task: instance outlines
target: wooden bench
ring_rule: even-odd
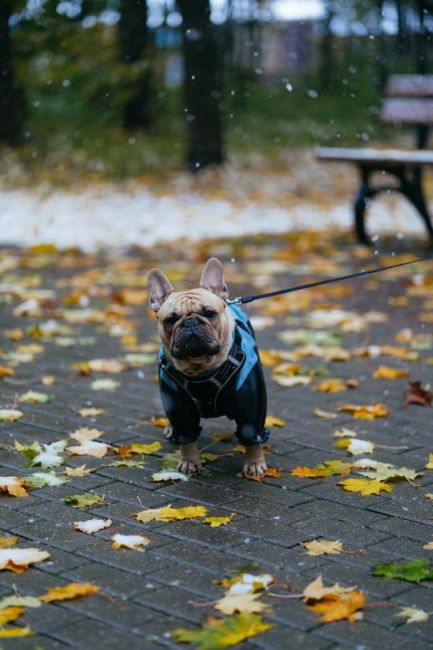
[[[422,171],[425,166],[433,166],[433,150],[425,150],[430,130],[433,125],[433,75],[394,75],[389,78],[380,117],[381,121],[396,128],[407,127],[416,127],[416,150],[357,148],[338,148],[320,147],[315,150],[315,156],[320,160],[353,163],[358,167],[361,179],[360,186],[354,201],[355,230],[359,243],[371,244],[365,225],[366,210],[371,199],[382,192],[397,191],[404,195],[413,205],[421,217],[427,230],[430,242],[433,245],[433,225],[424,195],[422,184]],[[397,182],[394,184],[373,183],[373,175],[378,172],[390,176]]]

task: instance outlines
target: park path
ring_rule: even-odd
[[[14,594],[40,596],[50,588],[89,581],[100,588],[99,594],[29,608],[7,629],[27,625],[36,635],[19,639],[0,639],[2,649],[114,648],[180,648],[170,632],[176,628],[199,629],[225,591],[215,581],[244,572],[272,574],[275,586],[259,597],[271,608],[262,616],[274,627],[236,646],[243,649],[362,650],[426,650],[432,647],[433,619],[409,624],[396,615],[405,606],[432,612],[432,580],[416,582],[373,576],[373,566],[422,558],[429,562],[433,552],[422,547],[433,541],[432,470],[425,469],[431,451],[431,406],[402,402],[410,381],[431,382],[433,300],[432,263],[399,269],[367,280],[299,293],[283,299],[258,303],[249,308],[264,358],[269,396],[269,414],[283,421],[272,427],[268,461],[281,472],[258,483],[240,478],[241,457],[233,442],[215,441],[215,435],[234,430],[226,420],[206,421],[200,444],[214,454],[205,474],[183,483],[153,482],[152,474],[161,469],[162,458],[172,450],[154,419],[163,416],[155,378],[155,323],[146,317],[145,273],[151,266],[160,266],[179,288],[197,280],[204,260],[213,254],[223,259],[232,295],[285,286],[305,280],[346,272],[372,262],[371,252],[353,245],[351,238],[310,233],[200,242],[97,253],[64,252],[49,246],[21,249],[1,248],[0,408],[20,410],[20,418],[0,423],[0,474],[24,477],[41,469],[26,466],[28,458],[13,445],[48,444],[67,439],[75,430],[90,426],[104,433],[97,441],[113,445],[104,457],[66,455],[66,467],[87,466],[91,474],[67,478],[62,464],[51,471],[68,481],[57,487],[31,487],[27,498],[0,494],[0,527],[4,536],[17,536],[16,548],[34,547],[50,555],[21,573],[0,570],[0,598]],[[416,480],[388,480],[391,490],[368,496],[344,490],[339,483],[348,476],[297,477],[292,470],[336,459],[349,465],[365,457],[422,473]],[[300,593],[321,574],[326,585],[356,586],[367,597],[363,620],[325,623],[299,599],[283,597]],[[211,516],[235,515],[228,524],[212,529],[201,520],[137,522],[133,513],[170,504],[174,507],[203,505]],[[111,548],[113,533],[145,535],[152,541],[144,552]],[[300,544],[314,539],[341,541],[346,552],[311,557]],[[386,406],[386,417],[359,419],[340,408],[348,404]],[[112,520],[112,527],[90,535],[73,530],[70,523],[95,517]],[[335,442],[361,439],[376,444],[372,453],[352,456]],[[64,499],[89,492],[105,499],[102,503],[75,509]],[[160,442],[162,447],[147,455],[128,454],[129,444]],[[381,364],[408,375],[390,380],[372,376]],[[318,391],[325,379],[340,379],[338,392]],[[384,254],[373,262],[391,263],[409,257]],[[94,406],[104,413],[85,418],[79,411]],[[29,390],[50,396],[46,403],[32,400]],[[347,428],[343,439],[333,434]],[[117,371],[112,359],[122,361]],[[351,468],[350,478],[361,477]]]
[[[310,151],[295,151],[277,165],[259,157],[241,165],[234,160],[219,170],[207,170],[196,177],[180,172],[143,179],[125,184],[95,183],[77,183],[67,188],[55,188],[41,184],[34,188],[0,187],[0,241],[5,244],[29,245],[49,241],[60,247],[79,246],[82,250],[94,251],[101,247],[125,247],[136,244],[145,246],[174,241],[184,236],[200,242],[205,238],[246,236],[261,233],[278,233],[311,229],[327,232],[352,229],[353,219],[351,204],[358,184],[358,175],[353,167],[335,164],[323,165],[315,161]],[[382,196],[374,202],[368,216],[368,225],[371,233],[393,233],[401,237],[425,234],[423,224],[410,205],[398,195]]]

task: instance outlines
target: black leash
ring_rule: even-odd
[[[229,304],[234,304],[238,305],[248,303],[259,299],[272,297],[318,286],[365,276],[383,271],[400,267],[418,262],[425,261],[432,258],[426,257],[421,258],[417,258],[408,262],[404,262],[392,265],[380,267],[369,270],[362,271],[347,275],[325,279],[291,287],[285,289],[277,290],[262,294],[253,295],[238,297],[225,301]]]

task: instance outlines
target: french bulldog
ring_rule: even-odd
[[[237,439],[246,447],[243,476],[261,476],[267,468],[262,445],[270,437],[265,425],[267,399],[265,382],[252,327],[245,313],[237,305],[227,304],[228,294],[221,262],[214,257],[207,261],[202,272],[199,287],[176,292],[167,277],[158,269],[152,269],[147,276],[151,308],[156,314],[162,346],[159,355],[159,378],[161,398],[170,426],[167,436],[170,442],[180,445],[181,455],[178,471],[185,473],[199,472],[202,468],[197,442],[201,430],[200,419],[224,415],[235,421]]]

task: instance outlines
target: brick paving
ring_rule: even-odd
[[[409,380],[432,381],[432,341],[428,336],[413,345],[421,347],[418,361],[353,356],[349,362],[339,362],[310,358],[299,362],[334,377],[358,379],[359,387],[346,393],[315,393],[311,385],[282,389],[271,378],[271,368],[266,368],[270,414],[286,420],[285,427],[272,429],[269,465],[282,469],[282,478],[267,478],[259,483],[240,478],[241,457],[232,443],[219,442],[209,449],[222,456],[207,466],[209,472],[180,484],[151,482],[151,474],[160,469],[162,456],[173,449],[149,418],[163,415],[152,362],[113,376],[96,372],[84,377],[70,368],[75,362],[98,358],[122,358],[128,353],[121,335],[136,334],[138,344],[155,342],[155,324],[147,318],[145,304],[128,305],[120,295],[125,287],[142,289],[146,270],[157,264],[182,285],[182,277],[197,278],[203,261],[213,253],[225,261],[232,295],[348,271],[368,260],[369,254],[343,237],[335,243],[294,236],[164,247],[160,250],[135,249],[124,255],[94,255],[1,249],[0,366],[14,365],[15,376],[0,380],[0,408],[18,407],[25,413],[19,421],[0,423],[0,474],[25,476],[35,470],[25,467],[26,459],[13,448],[13,441],[50,443],[65,438],[78,427],[93,426],[105,432],[102,440],[116,446],[136,442],[162,441],[162,450],[144,458],[144,468],[109,466],[116,458],[112,452],[104,458],[67,457],[67,466],[87,465],[93,472],[57,487],[32,489],[26,499],[0,495],[0,531],[19,536],[18,548],[32,546],[49,552],[51,557],[20,574],[0,571],[0,598],[16,591],[21,595],[40,595],[49,588],[87,580],[100,586],[101,594],[27,609],[22,619],[37,635],[17,640],[0,639],[0,647],[46,650],[66,648],[179,648],[169,631],[177,627],[196,628],[207,614],[216,614],[211,604],[201,608],[195,604],[220,598],[223,590],[212,581],[239,572],[239,567],[254,562],[257,571],[273,573],[276,583],[288,583],[295,594],[321,573],[326,584],[337,582],[366,591],[368,606],[363,621],[325,624],[298,599],[263,597],[273,608],[265,617],[275,627],[236,647],[243,649],[331,650],[335,648],[421,650],[433,647],[433,620],[409,625],[394,616],[400,607],[411,606],[433,611],[432,581],[418,584],[372,576],[373,565],[431,556],[422,546],[433,539],[433,506],[421,493],[433,491],[433,472],[424,469],[433,447],[431,440],[432,408],[413,405],[403,408],[402,400],[408,379],[389,381],[372,378],[372,372],[380,363],[410,370]],[[269,327],[256,331],[260,349],[290,350],[298,346],[284,343],[276,337],[282,330],[303,328],[310,309],[325,304],[361,314],[373,309],[387,314],[387,321],[369,324],[365,331],[342,333],[341,344],[348,351],[363,345],[398,345],[394,335],[408,327],[418,336],[431,332],[430,318],[433,312],[433,282],[419,296],[407,293],[413,273],[406,269],[350,285],[348,291],[335,288],[311,292],[308,297],[294,296]],[[311,466],[331,458],[350,459],[344,449],[335,448],[332,432],[345,426],[377,444],[373,458],[424,472],[413,484],[397,482],[392,493],[372,497],[346,492],[336,485],[341,478],[297,479],[288,472],[298,465]],[[214,530],[197,520],[141,525],[131,516],[134,511],[171,504],[175,507],[202,504],[212,516],[236,513],[232,523]],[[384,403],[392,410],[388,418],[357,421],[345,412],[330,420],[314,416],[314,408],[334,412],[345,403]],[[68,325],[70,330],[48,335],[34,327],[51,319],[65,327],[65,309],[86,309],[87,304],[105,312],[101,322]],[[317,538],[342,540],[346,549],[363,552],[310,557],[298,543]],[[143,553],[111,548],[112,533],[146,534],[153,542]],[[110,516],[114,526],[91,536],[70,529],[71,521]],[[64,502],[66,496],[89,491],[105,496],[105,504],[77,510]],[[14,309],[42,289],[54,291],[42,300],[38,316],[14,315]],[[212,444],[212,434],[233,429],[227,420],[206,420],[200,443],[204,448]],[[42,346],[41,351],[18,364],[7,354],[33,342]],[[17,403],[17,398],[29,389],[48,393],[52,399],[46,404]],[[92,391],[92,380],[111,378],[120,383],[114,391]],[[79,416],[78,409],[92,405],[105,408],[105,415],[90,419]],[[269,301],[247,309],[251,315],[269,316]],[[48,387],[40,383],[43,375],[54,375],[57,382]],[[20,328],[22,339],[15,341],[9,330]],[[393,258],[387,255],[374,261],[391,263]]]

